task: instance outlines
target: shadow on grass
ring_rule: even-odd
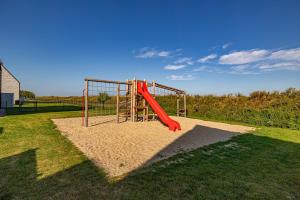
[[[4,133],[4,128],[2,127],[0,127],[0,135]]]
[[[51,198],[58,199],[64,199],[67,197],[73,199],[84,199],[90,196],[94,196],[101,197],[108,184],[105,179],[105,174],[101,172],[98,168],[94,166],[92,162],[88,160],[57,173],[51,176],[38,180],[39,175],[37,169],[36,149],[31,149],[19,154],[0,159],[0,173],[1,177],[0,182],[0,199],[30,199],[34,198],[41,199],[47,199]]]
[[[20,107],[22,108],[15,107],[11,109],[8,109],[7,114],[8,115],[18,115],[31,114],[40,113],[57,112],[75,111],[80,111],[83,109],[79,106],[73,105],[64,105],[66,106],[60,105],[62,106],[42,106],[37,108],[33,107]]]
[[[223,141],[229,140],[231,137],[239,135],[241,133],[237,133],[229,131],[214,128],[198,125],[196,125],[193,129],[187,132],[174,141],[170,144],[165,147],[161,150],[155,155],[143,164],[143,166],[147,166],[159,160],[164,159],[176,154],[188,151],[195,149],[218,142]]]
[[[133,196],[137,199],[142,199],[151,193],[151,199],[287,199],[300,199],[300,144],[251,134],[244,134],[235,137],[228,141],[216,143],[187,153],[183,153],[162,161],[157,162],[149,167],[139,169],[132,173],[116,184],[115,188],[122,188],[125,199]],[[168,145],[163,151],[169,148]]]
[[[248,134],[234,137],[231,141],[215,144],[162,161],[147,168],[141,169],[119,181],[112,184],[106,179],[105,174],[90,161],[86,161],[45,178],[39,179],[36,154],[37,149],[30,149],[19,154],[0,159],[0,199],[47,199],[51,198],[56,199],[170,199],[282,199],[289,197],[293,199],[299,199],[300,179],[299,171],[300,165],[299,160],[300,144]]]

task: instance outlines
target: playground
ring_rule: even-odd
[[[222,123],[205,121],[180,117],[171,117],[180,123],[182,130],[174,133],[169,131],[160,121],[118,123],[114,122],[115,116],[103,116],[90,118],[91,123],[102,121],[104,122],[87,128],[80,126],[81,118],[77,118],[55,119],[53,120],[57,127],[68,139],[94,162],[98,166],[105,169],[107,174],[112,177],[118,176],[129,173],[140,168],[154,163],[160,160],[165,159],[179,153],[190,151],[209,144],[227,140],[236,135],[254,130],[253,128],[239,125],[231,125]]]
[[[178,121],[182,130],[170,131],[167,126],[158,120],[153,120],[132,122],[130,118],[126,121],[120,120],[118,124],[116,116],[107,114],[116,112],[115,107],[108,101],[96,111],[90,110],[89,127],[82,126],[82,112],[79,105],[61,107],[61,103],[38,103],[38,110],[30,109],[20,113],[18,108],[1,119],[0,126],[0,174],[1,198],[8,199],[86,199],[148,199],[150,193],[152,199],[196,199],[200,198],[209,199],[277,199],[299,199],[299,171],[300,135],[298,130],[251,125],[257,128],[249,133],[239,134],[244,130],[235,125],[228,125],[237,122],[218,123],[180,117],[174,117],[176,110],[168,110],[168,106],[164,106],[172,119]],[[118,167],[108,170],[112,165],[105,166],[96,159],[97,154],[106,158],[102,157],[102,161],[115,162]],[[112,173],[119,174],[125,173],[120,177],[110,177]],[[120,162],[116,159],[124,156],[127,160]],[[105,111],[107,115],[91,116],[99,113]],[[157,97],[163,105],[167,105]],[[161,146],[153,146],[154,142]],[[100,148],[106,146],[106,151]],[[176,147],[186,148],[181,150]],[[162,159],[159,155],[166,156]]]
[[[185,92],[179,89],[160,84],[154,81],[151,84],[144,80],[127,80],[126,82],[106,80],[91,79],[85,78],[85,88],[83,92],[83,114],[82,118],[53,119],[59,131],[65,136],[97,165],[105,170],[108,175],[112,177],[121,176],[153,163],[170,157],[179,153],[186,152],[196,149],[203,146],[230,139],[232,136],[254,130],[254,128],[237,125],[232,125],[186,118],[186,96]],[[170,115],[165,110],[176,110],[176,117]]]

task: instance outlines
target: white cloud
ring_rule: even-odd
[[[216,54],[210,54],[210,55],[203,57],[197,60],[197,62],[199,62],[204,63],[214,59],[218,57],[217,56]]]
[[[220,57],[219,62],[221,64],[228,64],[235,65],[251,63],[255,62],[260,61],[267,58],[270,54],[271,53],[267,50],[261,49],[263,50],[258,49],[257,50],[239,51],[224,55]]]
[[[162,52],[158,52],[158,56],[161,57],[166,57],[170,56],[171,52],[169,51],[160,51]]]
[[[181,81],[192,80],[195,78],[191,75],[170,75],[168,78],[168,79],[177,81]]]
[[[167,57],[171,56],[172,52],[170,51],[159,51],[155,49],[151,48],[150,48],[145,47],[141,49],[137,51],[137,52],[135,57],[140,58],[146,58],[163,57]]]
[[[258,67],[251,65],[247,64],[245,65],[238,65],[230,67],[229,75],[230,74],[241,74],[245,75],[252,74],[259,74],[259,73],[256,68]]]
[[[235,71],[244,71],[249,69],[250,68],[252,67],[249,65],[238,65],[236,66],[232,66],[231,69],[233,69]]]
[[[193,65],[194,63],[191,57],[185,57],[177,59],[174,63],[177,64],[184,64]]]
[[[166,70],[178,70],[186,67],[186,65],[167,65],[163,68]]]
[[[192,72],[203,72],[216,73],[220,74],[225,73],[227,72],[225,68],[224,70],[224,67],[216,66],[209,66],[203,65],[205,66],[201,66],[193,69]]]
[[[291,61],[300,61],[300,48],[296,48],[294,49],[289,49],[276,51],[271,54],[270,59],[288,60]]]
[[[206,71],[209,67],[207,66],[201,66],[199,67],[198,67],[192,70],[194,72]]]
[[[266,71],[283,70],[300,70],[300,62],[280,62],[279,63],[275,63],[259,64],[257,67],[261,70]]]
[[[222,49],[226,49],[233,44],[229,43],[225,43],[227,44],[222,45]]]
[[[245,75],[253,75],[260,74],[260,72],[250,71],[233,71],[235,70],[227,72],[230,74]]]

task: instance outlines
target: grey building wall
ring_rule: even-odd
[[[20,84],[18,80],[2,65],[0,64],[1,69],[0,71],[1,75],[0,76],[1,80],[0,78],[1,85],[0,83],[1,88],[0,93],[1,91],[1,107],[5,107],[7,105],[8,107],[12,107],[17,99],[18,100],[19,100],[20,92]]]

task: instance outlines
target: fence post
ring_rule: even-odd
[[[85,109],[84,112],[84,126],[87,127],[88,127],[88,80],[85,81],[85,85],[84,100],[84,104],[85,102],[84,109]]]
[[[120,101],[119,103],[120,99],[119,100],[120,96],[120,84],[118,84],[117,87],[117,106],[116,113],[117,119],[117,123],[119,123],[119,113]]]

